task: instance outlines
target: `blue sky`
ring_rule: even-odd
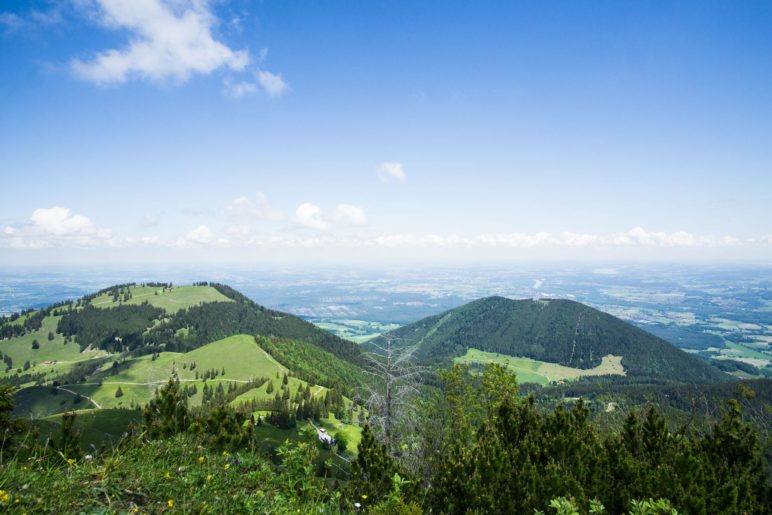
[[[771,260],[772,240],[772,2],[417,2],[337,1],[73,0],[56,2],[3,2],[0,6],[0,264],[226,260],[261,263],[272,261],[575,259]]]

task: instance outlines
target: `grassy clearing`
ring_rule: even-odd
[[[15,406],[14,415],[26,418],[44,418],[57,413],[61,413],[65,411],[84,409],[91,407],[90,403],[74,394],[51,387],[34,386],[20,390],[15,396],[14,399]]]
[[[120,304],[137,305],[147,302],[153,306],[161,308],[171,314],[181,309],[211,302],[232,302],[232,299],[227,298],[214,288],[209,286],[178,286],[166,291],[162,288],[142,286],[130,287],[132,298],[126,302],[113,302],[113,295],[103,294],[92,300],[91,305],[102,308],[114,307]]]
[[[271,379],[268,382],[257,388],[252,389],[239,396],[230,403],[235,406],[254,400],[270,400],[274,398],[277,392],[282,393],[281,387],[282,383],[282,378],[277,378],[275,376],[267,376]],[[288,377],[288,387],[290,391],[290,395],[294,397],[299,389],[306,386],[307,382],[294,377]],[[328,390],[325,386],[312,386],[312,396],[324,396]],[[269,383],[273,383],[273,392],[269,394],[267,391]]]
[[[204,384],[215,385],[221,381],[226,388],[229,382],[243,382],[262,377],[274,378],[274,386],[278,388],[279,383],[275,378],[277,374],[281,376],[288,371],[257,345],[251,335],[237,335],[211,343],[187,353],[162,352],[154,359],[149,355],[138,357],[115,369],[109,363],[85,384],[66,385],[66,388],[92,399],[103,408],[127,408],[136,405],[144,405],[150,400],[159,386],[167,381],[175,372],[185,385],[196,385],[198,393],[190,398],[191,405],[201,404]],[[202,378],[204,373],[211,368],[219,372],[217,377],[204,382]],[[115,396],[119,386],[123,394],[120,398]],[[297,379],[291,378],[295,394]],[[193,363],[197,364],[195,370],[189,369]]]
[[[10,373],[15,374],[17,369],[23,367],[26,361],[30,361],[31,369],[26,373],[50,372],[50,367],[56,363],[61,365],[85,360],[107,355],[104,351],[97,351],[87,350],[81,353],[79,345],[74,342],[64,344],[64,337],[56,332],[57,325],[61,317],[57,316],[49,316],[43,319],[41,329],[30,332],[22,336],[0,341],[0,352],[11,357],[13,361],[13,367],[7,374],[3,367],[0,377]],[[38,340],[39,349],[32,349],[33,340]],[[49,333],[53,333],[53,340],[48,339]]]
[[[591,369],[579,369],[531,359],[481,351],[477,349],[468,349],[466,354],[455,359],[456,363],[466,364],[472,366],[493,363],[498,363],[515,372],[520,383],[534,383],[545,385],[553,381],[570,380],[588,376],[615,375],[625,375],[625,370],[621,363],[622,357],[610,355],[603,357],[600,365]]]
[[[343,434],[348,443],[347,451],[356,454],[360,441],[361,443],[362,429],[360,426],[345,423],[336,419],[334,414],[330,413],[329,418],[321,419],[321,426],[334,436],[337,432]]]
[[[181,380],[195,380],[197,372],[200,377],[208,369],[225,370],[225,375],[218,375],[217,379],[247,380],[260,377],[272,377],[278,372],[282,374],[287,370],[276,362],[260,348],[256,344],[252,336],[244,335],[236,335],[206,345],[187,353],[161,352],[154,361],[150,355],[135,358],[126,366],[115,372],[109,368],[95,378],[107,383],[156,383],[165,382],[176,371]],[[189,370],[194,362],[196,366],[196,370]]]

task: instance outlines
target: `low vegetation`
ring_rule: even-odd
[[[474,368],[493,363],[498,363],[515,373],[520,383],[535,383],[545,385],[586,377],[601,376],[622,376],[626,374],[621,363],[621,356],[608,355],[603,357],[600,365],[590,369],[581,369],[525,358],[521,358],[482,351],[475,349],[469,349],[465,355],[454,359],[456,363],[468,365]]]

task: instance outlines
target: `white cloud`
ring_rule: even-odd
[[[115,84],[122,83],[133,77],[158,81],[166,79],[185,81],[194,73],[208,74],[219,68],[226,68],[236,71],[243,71],[249,62],[249,53],[245,50],[233,50],[213,37],[212,29],[218,22],[205,0],[94,0],[93,5],[99,14],[100,21],[109,28],[127,31],[130,35],[129,42],[125,48],[104,50],[88,60],[74,59],[71,63],[72,69],[81,78],[100,84]]]
[[[91,220],[85,216],[76,214],[73,216],[68,208],[61,207],[46,208],[37,209],[32,213],[31,220],[35,228],[43,233],[59,236],[86,235],[90,235],[96,233],[96,228]]]
[[[394,182],[405,182],[406,178],[406,175],[402,164],[398,162],[384,162],[377,168],[377,173],[381,181],[385,183]]]
[[[260,85],[266,93],[272,97],[280,97],[287,91],[288,87],[281,74],[274,74],[270,72],[262,70],[258,70],[256,73],[256,77]]]
[[[337,223],[349,225],[365,225],[367,222],[366,214],[363,208],[357,206],[346,204],[338,204],[333,215],[333,220]]]
[[[185,236],[185,240],[192,243],[207,244],[214,243],[217,239],[216,235],[210,230],[208,226],[204,225],[200,225],[192,230]]]
[[[56,206],[49,208],[41,208],[34,210],[28,222],[14,226],[10,224],[3,229],[4,243],[14,248],[36,248],[71,245],[80,246],[90,246],[110,240],[112,236],[112,230],[104,228],[98,228],[88,217],[78,214],[72,214],[69,208]]]
[[[271,206],[266,195],[258,191],[254,201],[245,196],[239,197],[234,199],[226,206],[225,211],[229,219],[234,222],[245,223],[251,223],[257,221],[277,221],[284,218],[283,213]]]
[[[230,79],[223,80],[223,94],[232,98],[240,98],[247,95],[255,93],[257,90],[256,84],[245,81],[234,82]]]
[[[323,217],[321,208],[315,204],[309,203],[302,203],[296,210],[296,221],[302,226],[318,230],[326,230],[329,228],[329,224]]]

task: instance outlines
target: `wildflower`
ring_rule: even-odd
[[[170,508],[173,508],[174,504],[174,501],[171,499],[170,498],[167,502],[167,506]]]
[[[363,495],[360,497],[364,500],[367,500],[368,496],[367,495]]]
[[[93,458],[94,457],[90,454],[86,454],[84,457],[84,460],[87,461],[91,461]]]
[[[137,513],[139,512],[139,508],[136,506],[135,506],[129,511],[132,513]]]
[[[4,490],[0,490],[0,503],[4,504],[9,502],[10,498],[9,493]]]
[[[76,463],[76,460],[72,458],[68,459],[67,458],[67,463],[71,465]]]
[[[228,470],[230,468],[230,464],[225,464],[223,468],[225,469],[223,470]]]
[[[214,475],[210,474],[208,476],[207,474],[206,480],[209,481],[214,477],[212,476]]]
[[[205,461],[205,457],[201,456],[200,455],[197,459],[198,462],[203,463]]]
[[[171,477],[171,475],[169,471],[166,471],[164,474],[164,478],[166,479],[170,479]]]
[[[226,457],[230,456],[230,453],[227,451],[223,451],[222,455]]]
[[[358,502],[356,502],[355,501],[354,506],[357,510],[361,508],[363,506]]]

